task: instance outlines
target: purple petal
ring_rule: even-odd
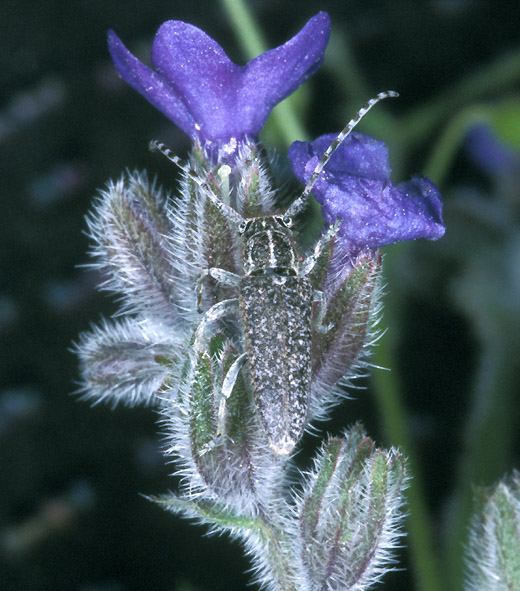
[[[109,32],[109,47],[117,70],[126,81],[193,138],[197,137],[206,142],[226,143],[233,138],[254,137],[259,133],[273,107],[292,92],[317,70],[322,63],[330,31],[330,21],[328,15],[322,12],[312,18],[298,34],[287,43],[256,58],[243,67],[233,64],[219,45],[198,28],[179,21],[168,21],[159,28],[152,49],[152,64],[156,71],[144,66],[125,47],[113,32]]]
[[[179,21],[168,21],[161,26],[156,36],[152,50],[152,64],[156,69],[174,88],[192,118],[193,124],[199,126],[185,131],[192,136],[201,134],[206,139],[210,140],[233,137],[237,134],[230,124],[237,109],[236,87],[240,74],[241,68],[232,63],[219,45],[202,31],[196,27]]]
[[[108,45],[111,56],[117,71],[122,78],[131,86],[141,94],[155,107],[178,125],[183,130],[191,135],[195,128],[194,122],[189,112],[178,96],[176,91],[164,77],[143,64],[130,53],[115,33],[111,29],[108,33]]]
[[[330,224],[338,218],[342,220],[340,234],[350,251],[359,251],[366,247],[375,248],[401,241],[419,238],[437,239],[443,235],[445,230],[442,219],[442,204],[439,192],[430,180],[417,177],[396,187],[391,182],[387,147],[384,143],[354,132],[338,149],[327,165],[314,186],[313,193],[322,205],[324,218]],[[308,181],[320,157],[335,138],[335,133],[319,137],[315,142],[294,142],[289,151],[289,157],[296,176],[302,182]]]
[[[259,133],[274,106],[288,96],[317,71],[323,62],[325,50],[330,36],[330,20],[328,14],[320,11],[315,17],[311,18],[301,31],[284,45],[269,51],[259,56],[246,65],[240,92],[240,102],[245,108],[242,113],[245,123],[248,119],[253,134]]]

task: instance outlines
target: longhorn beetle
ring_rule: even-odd
[[[204,334],[210,323],[238,312],[244,339],[244,352],[235,361],[224,378],[218,414],[217,435],[225,434],[226,399],[230,396],[243,363],[248,362],[255,405],[273,451],[281,455],[288,455],[300,438],[305,427],[312,383],[311,366],[311,343],[313,326],[318,330],[329,330],[320,324],[323,313],[313,314],[313,302],[322,298],[321,293],[316,293],[308,276],[325,246],[336,232],[338,225],[332,226],[318,241],[312,254],[304,259],[300,257],[292,235],[293,218],[304,208],[315,182],[335,151],[369,110],[381,100],[399,95],[393,91],[386,91],[369,100],[346,126],[323,154],[302,193],[284,213],[263,217],[244,218],[234,209],[221,200],[207,182],[184,164],[161,142],[151,141],[150,149],[159,151],[183,170],[204,192],[220,213],[236,226],[241,240],[243,275],[238,275],[219,268],[210,268],[203,271],[199,280],[200,290],[205,277],[211,277],[221,283],[237,287],[238,297],[218,302],[206,311],[196,331],[194,347],[200,352],[204,346]]]

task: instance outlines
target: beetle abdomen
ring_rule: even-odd
[[[304,428],[309,404],[311,373],[310,347],[311,343],[311,322],[313,291],[310,281],[306,277],[271,276],[245,276],[240,280],[239,289],[240,310],[255,404],[273,450],[281,454],[288,454],[300,438]]]

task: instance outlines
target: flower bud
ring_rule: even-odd
[[[121,403],[130,406],[142,404],[160,405],[159,393],[164,385],[176,375],[180,361],[182,348],[179,333],[165,333],[160,326],[154,326],[144,322],[138,323],[129,318],[118,322],[103,322],[101,326],[81,335],[75,349],[80,359],[82,383],[82,388],[85,398],[113,404]]]
[[[380,253],[368,251],[359,255],[353,262],[345,261],[335,243],[333,247],[332,257],[326,268],[326,274],[319,288],[322,292],[325,308],[321,325],[314,328],[312,339],[313,384],[311,415],[315,417],[323,417],[332,404],[337,403],[339,392],[335,387],[343,379],[354,375],[362,360],[363,349],[371,342],[370,334],[377,317],[377,303],[381,263]]]
[[[302,567],[302,589],[328,589],[332,590],[365,589],[377,581],[387,568],[400,535],[398,528],[402,515],[403,492],[406,482],[404,458],[394,450],[388,451],[375,449],[373,443],[363,432],[359,426],[355,426],[343,439],[330,438],[323,446],[315,462],[314,468],[307,477],[301,497],[297,500]]]
[[[169,220],[170,208],[168,197],[142,174],[128,173],[115,183],[110,183],[107,189],[101,193],[88,220],[89,232],[94,242],[92,253],[97,260],[92,266],[107,274],[101,287],[123,297],[125,311],[138,312],[145,310],[152,316],[161,321],[168,320],[174,324],[180,320],[181,309],[178,304],[180,298],[179,281],[172,280],[178,273],[178,261],[166,238],[171,234],[172,228]]]
[[[238,358],[238,351],[227,338],[219,334],[211,339],[207,350],[200,352],[193,351],[185,369],[185,373],[177,393],[165,393],[173,402],[164,408],[165,422],[171,444],[168,453],[175,456],[181,462],[181,472],[189,476],[191,486],[187,496],[192,496],[202,492],[207,497],[224,504],[230,504],[249,514],[255,513],[262,498],[269,496],[270,483],[278,472],[255,416],[249,384],[240,371],[228,396],[223,397],[223,383],[232,365]]]
[[[509,480],[502,481],[487,497],[475,516],[471,527],[469,544],[467,552],[468,558],[467,562],[468,570],[465,588],[469,591],[506,591],[519,588],[520,582],[520,473],[515,472]]]

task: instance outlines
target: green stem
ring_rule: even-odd
[[[268,549],[268,554],[272,572],[276,574],[278,584],[280,591],[299,591],[295,586],[293,581],[295,577],[291,577],[291,571],[290,562],[288,558],[287,553],[284,549],[288,545],[283,543],[285,537],[283,532],[277,528],[273,526],[271,522],[265,516],[260,518],[262,525],[260,532],[265,542]]]
[[[424,174],[431,179],[438,185],[442,185],[446,177],[469,128],[476,123],[486,121],[489,116],[489,108],[478,106],[472,106],[462,111],[453,118],[436,141],[434,147],[424,168]]]
[[[260,29],[257,25],[252,13],[247,3],[242,0],[221,0],[222,5],[227,14],[246,59],[250,60],[266,51],[266,45],[265,40]]]
[[[422,140],[462,106],[489,93],[495,94],[520,80],[520,49],[506,57],[502,56],[494,62],[478,71],[467,76],[456,85],[443,92],[411,112],[408,116],[403,118],[401,133],[410,151],[416,143]]]
[[[372,88],[363,75],[350,48],[347,31],[343,28],[340,32],[333,28],[325,59],[324,68],[328,70],[342,92],[342,98],[337,106],[339,127],[355,114],[362,105],[379,91],[397,89]],[[403,147],[400,137],[400,130],[399,123],[392,113],[392,100],[379,105],[361,122],[360,127],[364,133],[382,139],[391,147],[392,161],[396,178],[400,178],[401,173],[400,166],[403,161],[401,154]]]
[[[447,535],[445,560],[449,570],[453,590],[460,589],[463,578],[463,553],[471,517],[475,486],[492,486],[511,468],[515,439],[517,432],[515,426],[518,414],[518,376],[520,372],[520,344],[515,337],[518,329],[513,320],[508,326],[512,328],[510,337],[507,327],[502,329],[503,338],[480,338],[484,348],[474,390],[474,400],[464,439],[463,453],[460,459],[456,489],[446,529]]]
[[[433,542],[434,538],[433,531],[425,501],[424,486],[419,463],[415,454],[411,435],[408,426],[409,422],[401,394],[402,389],[398,374],[398,367],[395,354],[397,344],[395,336],[398,332],[396,302],[386,301],[385,308],[386,333],[379,341],[374,350],[375,356],[374,362],[377,366],[392,369],[388,370],[377,369],[372,374],[372,382],[379,413],[388,439],[392,445],[400,448],[408,459],[408,464],[413,479],[407,491],[409,514],[407,523],[409,532],[409,547],[417,588],[421,591],[444,591]],[[393,245],[392,257],[385,255],[385,267],[388,272],[391,262],[395,265],[400,257],[398,251],[404,246]]]
[[[362,73],[351,50],[348,38],[348,35],[344,27],[340,32],[333,28],[331,32],[331,37],[327,49],[324,68],[329,71],[343,93],[346,102],[349,106],[352,104],[363,104],[367,99],[371,93],[370,87]]]

